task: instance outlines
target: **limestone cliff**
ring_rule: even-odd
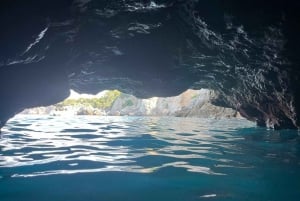
[[[215,96],[215,92],[206,89],[196,90],[190,90],[190,89],[177,96],[164,98],[162,97],[155,97],[147,99],[139,99],[134,96],[122,93],[115,99],[111,107],[104,109],[90,106],[76,105],[64,105],[58,104],[54,106],[42,107],[24,110],[21,114],[37,114],[60,115],[107,115],[116,116],[120,115],[143,116],[166,116],[189,117],[218,118],[223,118],[238,117],[237,112],[233,109],[215,106],[211,104],[211,100],[213,100]]]
[[[167,116],[190,117],[207,117],[212,118],[233,117],[237,117],[237,112],[233,109],[214,106],[210,102],[214,97],[215,95],[213,91],[203,89],[201,90],[190,90],[190,89],[177,96],[164,98],[155,97],[147,99],[139,99],[131,95],[123,94],[115,101],[108,113],[110,115],[132,115],[155,116]]]

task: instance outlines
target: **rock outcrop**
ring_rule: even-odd
[[[212,91],[203,89],[201,90],[188,90],[177,96],[164,98],[162,97],[155,97],[147,99],[141,99],[134,97],[136,96],[121,93],[114,101],[110,107],[106,108],[100,108],[78,104],[79,105],[63,105],[59,104],[46,107],[38,107],[24,110],[21,114],[30,115],[51,115],[55,116],[60,115],[93,115],[104,116],[108,115],[113,116],[163,116],[190,117],[215,118],[241,118],[238,112],[230,108],[219,107],[211,104],[211,100],[215,97],[215,93]]]
[[[25,108],[53,104],[67,98],[70,88],[79,92],[94,93],[107,89],[114,89],[143,98],[158,96],[165,97],[178,95],[187,89],[198,89],[205,88],[214,90],[217,96],[213,104],[234,108],[249,120],[256,121],[258,125],[279,128],[300,128],[300,111],[299,58],[300,34],[299,17],[300,5],[299,1],[223,0],[200,1],[196,0],[105,0],[101,1],[93,0],[12,1],[5,0],[1,2],[0,13],[1,34],[0,57],[0,128],[11,117]]]
[[[226,118],[237,117],[238,115],[236,111],[232,109],[215,106],[210,103],[211,99],[215,96],[214,92],[207,90],[188,90],[177,96],[164,98],[155,97],[147,99],[139,99],[131,95],[123,94],[116,100],[108,112],[109,115],[124,115],[147,116],[166,116],[189,117],[218,118]]]

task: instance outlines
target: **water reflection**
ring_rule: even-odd
[[[193,172],[210,175],[226,175],[231,173],[227,169],[252,169],[256,167],[258,160],[273,159],[286,160],[299,166],[299,139],[296,132],[272,131],[265,132],[259,128],[255,128],[253,124],[243,120],[227,120],[217,121],[213,119],[152,118],[134,117],[79,117],[66,119],[66,117],[30,116],[24,116],[20,115],[9,122],[3,131],[3,137],[0,142],[1,149],[0,166],[1,170],[7,170],[12,177],[30,177],[46,175],[68,174],[115,171],[141,173],[151,173],[166,168],[178,168]],[[273,146],[261,146],[261,142],[267,145]]]

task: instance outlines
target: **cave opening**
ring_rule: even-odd
[[[27,4],[5,1],[0,8],[2,13],[0,21],[5,29],[1,36],[0,59],[0,126],[2,127],[8,119],[25,108],[54,104],[68,97],[70,88],[83,93],[95,93],[102,90],[117,89],[125,93],[132,94],[140,98],[159,96],[165,97],[177,95],[188,89],[210,88],[219,94],[213,104],[235,109],[243,116],[261,125],[276,129],[290,128],[298,129],[300,124],[299,111],[299,64],[298,51],[299,37],[298,14],[299,3],[275,1],[271,9],[266,2],[253,1],[244,3],[234,0],[226,2],[222,0],[215,0],[208,3],[193,0],[183,1],[128,1],[119,2],[67,0],[62,3],[45,3],[45,6],[34,0]],[[24,28],[30,25],[31,29]],[[23,33],[21,38],[18,33]]]
[[[170,97],[154,97],[143,99],[129,94],[123,93],[117,90],[108,90],[102,91],[96,94],[80,94],[73,90],[70,90],[70,95],[64,100],[58,103],[48,106],[29,108],[23,110],[18,114],[25,115],[31,115],[70,116],[83,115],[110,116],[134,116],[179,117],[216,118],[214,119],[231,118],[242,118],[240,114],[235,110],[213,105],[212,103],[216,95],[214,91],[206,89],[196,90],[189,89],[178,95]]]

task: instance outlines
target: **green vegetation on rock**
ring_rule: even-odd
[[[68,106],[79,106],[96,108],[101,109],[106,109],[110,108],[115,100],[120,96],[121,92],[117,90],[111,90],[113,91],[108,91],[105,95],[99,98],[87,98],[71,99],[67,99],[57,104],[56,105],[57,108]]]

